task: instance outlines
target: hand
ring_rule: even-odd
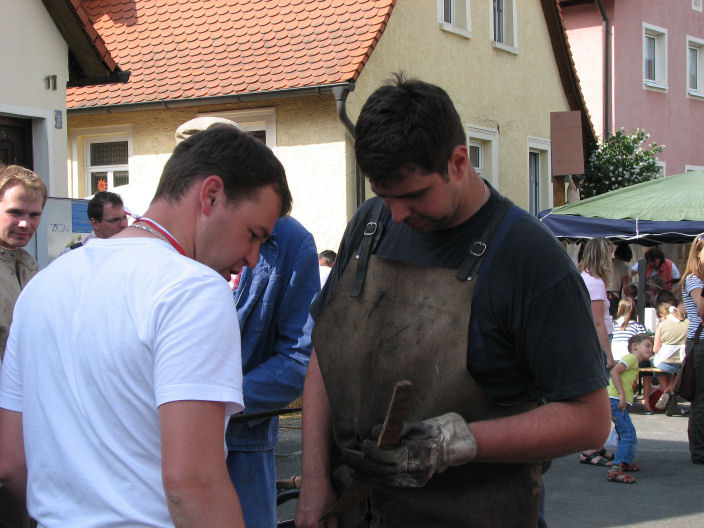
[[[459,414],[452,412],[420,422],[408,423],[404,425],[399,446],[389,448],[379,447],[371,440],[366,440],[361,444],[362,451],[342,450],[342,460],[354,469],[358,477],[380,479],[391,485],[403,487],[422,487],[435,473],[440,473],[450,466],[462,465],[474,459],[477,451],[477,442],[467,424]]]
[[[337,499],[329,479],[311,480],[309,477],[303,480],[295,514],[295,526],[298,528],[338,528],[338,521],[336,517],[328,519],[327,522],[320,522],[320,518],[332,508]]]
[[[612,356],[608,355],[607,358],[606,363],[606,367],[609,371],[610,370],[614,367],[616,363]]]
[[[625,399],[625,397],[621,396],[619,401],[618,408],[621,410],[625,410],[627,407],[627,403]]]

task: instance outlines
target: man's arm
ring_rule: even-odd
[[[280,408],[286,406],[300,395],[312,347],[311,342],[311,333],[314,322],[309,317],[310,305],[320,289],[317,252],[312,236],[308,232],[297,246],[286,251],[280,268],[287,270],[287,274],[281,277],[282,289],[274,308],[276,315],[272,322],[275,334],[273,349],[268,359],[245,374],[243,388],[247,411],[252,412]],[[247,343],[247,338],[243,335],[243,343]],[[243,333],[248,332],[245,325]]]
[[[27,471],[24,451],[22,425],[22,413],[0,408],[0,481],[13,495],[21,504],[25,504],[26,496]]]
[[[602,447],[610,431],[610,407],[606,389],[599,389],[592,392],[564,401],[552,402],[522,414],[500,419],[469,423],[469,426],[477,441],[477,462],[511,462],[520,463],[545,461],[582,450]]]
[[[174,525],[178,528],[205,527],[225,527],[232,528],[245,526],[238,497],[230,480],[225,463],[224,441],[225,405],[220,402],[195,401],[175,401],[160,405],[159,410],[162,450],[162,474],[167,503]]]
[[[313,350],[305,382],[303,394],[303,445],[302,468],[303,483],[296,511],[296,526],[300,528],[312,528],[316,527],[337,528],[337,518],[330,519],[326,524],[317,522],[333,505],[336,499],[330,480],[330,453],[332,441],[332,414],[327,394],[315,351]]]

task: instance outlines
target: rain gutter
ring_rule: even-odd
[[[603,77],[603,137],[604,141],[610,135],[611,131],[610,120],[612,103],[611,96],[611,61],[612,59],[610,23],[602,0],[594,0],[601,15],[604,37],[604,56],[603,60],[604,64]]]
[[[336,101],[337,114],[339,119],[354,142],[355,135],[354,124],[347,115],[346,106],[346,101],[350,92],[354,90],[355,84],[349,83],[345,86],[336,86],[331,90]],[[360,171],[358,166],[355,166],[355,182],[356,196],[355,209],[359,207],[365,200],[365,184],[364,179]]]

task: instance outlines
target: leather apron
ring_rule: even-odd
[[[466,369],[472,298],[476,280],[459,281],[452,269],[419,267],[370,255],[363,291],[358,297],[350,297],[359,259],[352,257],[328,304],[320,315],[313,332],[313,341],[333,413],[333,434],[336,447],[358,449],[360,441],[369,438],[372,427],[383,422],[395,381],[407,379],[413,382],[413,394],[406,421],[419,421],[452,411],[457,412],[470,422],[518,414],[535,407],[534,403],[506,406],[491,402]],[[438,473],[423,488],[405,488],[377,485],[365,505],[339,518],[341,527],[381,526],[386,527],[536,527],[541,488],[541,464],[497,464],[471,463]],[[350,481],[350,469],[340,463],[334,451],[332,477],[336,492],[340,493]]]

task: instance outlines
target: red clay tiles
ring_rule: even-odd
[[[241,94],[318,86],[352,81],[357,78],[383,31],[393,8],[393,0],[71,0],[90,20],[107,47],[109,54],[121,68],[132,72],[128,83],[69,88],[67,92],[67,108],[76,108]]]

